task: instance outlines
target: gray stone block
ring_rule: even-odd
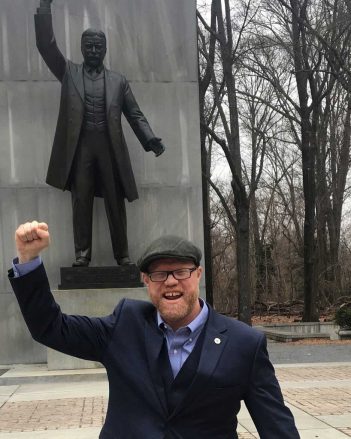
[[[63,290],[54,292],[55,299],[60,306],[63,312],[78,315],[83,315],[91,317],[99,317],[108,315],[112,313],[115,307],[121,299],[127,297],[131,299],[148,300],[148,297],[146,288],[139,288],[135,289],[87,290]],[[102,367],[100,363],[84,360],[66,355],[48,348],[47,353],[48,370],[75,369]]]
[[[1,293],[0,296],[0,343],[1,347],[0,352],[0,364],[4,365],[9,364],[24,363],[42,363],[46,361],[46,348],[33,340],[25,324],[14,294]]]
[[[52,8],[54,26],[57,42],[63,54],[74,61],[79,62],[83,59],[80,50],[80,36],[87,27],[102,29],[107,34],[108,46],[106,65],[115,70],[122,70],[130,80],[141,81],[176,81],[197,82],[196,4],[195,0],[150,0],[146,1],[134,0],[55,0]],[[1,30],[0,35],[0,80],[52,80],[53,76],[42,61],[36,49],[33,17],[40,0],[2,0],[0,15]]]
[[[151,124],[167,145],[167,151],[156,159],[153,154],[144,151],[126,122],[125,131],[138,188],[140,199],[132,203],[127,203],[128,231],[131,258],[136,261],[146,243],[164,233],[178,233],[196,241],[201,248],[203,240],[202,232],[201,176],[197,105],[197,86],[193,84],[156,84],[132,83],[134,91]],[[11,107],[14,120],[30,119],[26,124],[14,124],[11,128],[15,133],[10,144],[0,143],[0,151],[5,160],[0,162],[0,206],[3,241],[0,245],[0,260],[9,265],[14,255],[13,233],[16,225],[29,219],[39,218],[49,224],[52,235],[52,245],[44,255],[49,278],[55,288],[59,283],[59,267],[69,265],[74,257],[70,193],[46,186],[45,181],[55,123],[58,102],[58,88],[53,89],[50,83],[31,83],[20,85],[31,89],[17,96],[15,86],[7,92],[15,96]],[[102,199],[95,199],[93,251],[93,264],[111,265],[115,263],[112,254],[106,217]],[[5,275],[1,280],[0,291],[9,291]],[[31,110],[29,104],[29,97],[33,98]],[[55,104],[41,104],[57,100]],[[36,121],[35,114],[41,115]],[[22,107],[28,108],[26,114]]]
[[[156,159],[152,153],[145,153],[126,122],[124,126],[138,188],[140,199],[127,205],[130,257],[135,261],[147,243],[164,233],[181,234],[203,246],[197,68],[196,13],[196,0],[73,0],[55,0],[53,5],[55,34],[61,51],[74,61],[81,62],[80,35],[86,27],[101,28],[107,34],[108,44],[106,66],[126,75],[142,109],[157,135],[162,138],[167,148],[166,153]],[[38,218],[50,224],[52,246],[43,255],[50,283],[55,289],[59,283],[59,268],[70,264],[74,257],[70,194],[47,186],[45,180],[59,107],[60,85],[46,67],[35,46],[33,15],[40,0],[2,0],[0,12],[0,203],[0,314],[1,318],[0,335],[0,363],[43,361],[43,348],[31,340],[18,311],[9,311],[9,307],[16,307],[7,278],[7,270],[15,253],[13,238],[15,227],[24,221]],[[106,217],[102,199],[96,199],[94,208],[93,243],[93,265],[114,265]]]

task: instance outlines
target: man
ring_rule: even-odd
[[[101,362],[107,370],[110,393],[106,420],[99,437],[104,439],[232,439],[236,437],[237,417],[241,399],[245,401],[261,439],[299,439],[291,412],[284,404],[281,392],[266,350],[266,342],[263,334],[245,324],[219,314],[199,298],[199,284],[202,272],[200,264],[201,252],[195,245],[184,239],[173,236],[162,237],[151,243],[139,260],[138,264],[152,303],[124,299],[117,306],[111,315],[103,318],[64,315],[53,299],[43,265],[38,257],[41,251],[49,245],[49,233],[46,223],[31,222],[20,226],[15,233],[18,257],[10,274],[10,280],[26,322],[34,339],[59,351],[82,358]]]
[[[40,5],[35,16],[35,24],[37,48],[51,71],[62,84],[60,108],[56,130],[46,181],[50,185],[63,190],[71,190],[72,199],[74,241],[76,259],[72,266],[88,266],[91,259],[92,248],[92,224],[94,195],[103,196],[109,225],[114,256],[118,264],[125,265],[130,263],[128,251],[126,215],[124,197],[130,202],[138,198],[138,194],[127,147],[122,130],[121,117],[123,113],[146,151],[153,151],[157,157],[164,152],[165,148],[160,139],[155,136],[139,107],[124,76],[105,68],[103,62],[106,52],[106,38],[104,32],[89,29],[82,34],[81,47],[84,60],[84,64],[77,64],[65,59],[57,46],[52,26],[51,5],[52,0],[40,0]]]

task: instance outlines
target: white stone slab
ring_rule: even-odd
[[[69,383],[53,383],[30,385],[21,385],[17,392],[9,399],[12,402],[46,400],[70,398],[80,398],[100,396],[108,397],[108,383],[99,381],[94,382],[89,380],[89,382]]]
[[[333,427],[340,428],[351,428],[351,417],[350,412],[346,414],[339,415],[335,415],[317,416],[319,417],[317,418]]]
[[[318,419],[308,414],[297,414],[293,412],[294,417],[296,425],[298,431],[308,429],[327,429],[331,426]]]
[[[9,386],[0,386],[0,396],[5,397],[10,396],[17,390],[19,386],[17,385],[13,385]]]
[[[98,436],[102,428],[83,428],[81,429],[76,429],[54,430],[42,431],[24,432],[0,433],[0,439],[97,439]]]
[[[346,439],[351,437],[333,428],[329,428],[327,429],[322,429],[324,430],[319,429],[299,430],[300,438],[301,439],[317,439],[315,438],[322,439]]]

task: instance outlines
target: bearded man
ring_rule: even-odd
[[[122,299],[109,316],[96,318],[63,314],[53,298],[40,254],[49,244],[50,237],[47,224],[34,221],[19,226],[16,232],[17,257],[13,262],[10,280],[26,322],[34,339],[56,350],[85,359],[101,362],[106,368],[109,381],[109,401],[105,423],[100,434],[99,439],[231,439],[238,438],[236,430],[241,401],[245,401],[261,439],[299,439],[292,414],[284,404],[283,397],[266,349],[266,340],[263,333],[236,320],[217,313],[198,295],[202,270],[200,264],[201,252],[197,246],[182,237],[164,236],[152,242],[141,256],[138,262],[151,302]]]

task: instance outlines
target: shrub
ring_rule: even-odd
[[[335,323],[339,325],[342,328],[350,328],[351,330],[351,307],[349,306],[342,306],[336,311],[335,316]]]

